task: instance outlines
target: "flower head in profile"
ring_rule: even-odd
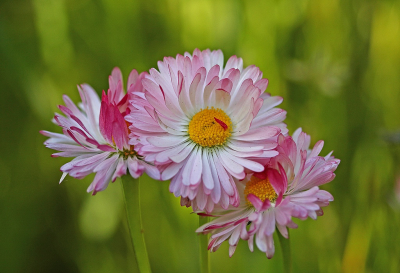
[[[160,168],[162,181],[171,179],[170,191],[181,198],[182,203],[197,209],[211,211],[217,202],[225,209],[230,205],[238,206],[240,201],[234,179],[244,179],[247,170],[257,172],[263,171],[264,167],[260,162],[278,154],[275,150],[277,134],[287,132],[286,126],[283,122],[286,116],[286,111],[274,107],[282,102],[282,97],[273,97],[265,92],[269,80],[262,78],[262,72],[254,65],[243,68],[243,60],[234,56],[229,59],[224,68],[222,51],[196,50],[192,54],[177,55],[176,58],[168,57],[158,63],[159,72],[153,68],[143,81],[145,92],[133,92],[132,99],[131,112],[126,119],[131,125],[131,144],[140,144],[139,151],[144,155],[146,160],[153,161]]]
[[[227,211],[216,209],[213,213],[216,218],[212,221],[198,228],[197,233],[211,233],[208,249],[215,252],[225,240],[229,241],[229,255],[232,256],[240,238],[248,241],[249,248],[253,252],[253,244],[255,239],[257,247],[266,254],[271,259],[275,252],[273,237],[276,227],[284,237],[288,238],[287,228],[298,228],[292,220],[292,216],[303,220],[309,217],[315,219],[323,214],[322,208],[328,205],[334,199],[329,192],[319,189],[319,186],[333,180],[335,176],[334,172],[340,161],[331,156],[331,153],[324,157],[318,156],[323,146],[323,141],[317,142],[312,150],[308,149],[310,142],[310,137],[299,129],[291,137],[279,135],[277,148],[279,155],[271,159],[263,172],[248,174],[243,181],[236,181],[241,198],[240,206]]]
[[[65,116],[56,113],[53,122],[62,128],[64,134],[42,131],[40,132],[49,138],[44,144],[49,148],[59,151],[51,156],[56,157],[74,157],[74,159],[61,167],[62,174],[60,184],[67,174],[76,178],[82,178],[91,173],[96,173],[95,178],[86,191],[95,193],[103,190],[108,186],[109,182],[129,172],[135,179],[145,171],[153,178],[159,179],[159,172],[157,168],[144,161],[142,156],[138,153],[134,146],[129,144],[129,126],[124,118],[129,113],[128,102],[128,94],[125,94],[123,86],[122,75],[119,68],[114,68],[109,79],[109,88],[107,93],[103,92],[101,102],[95,91],[88,85],[84,84],[78,87],[82,103],[77,107],[67,95],[62,96],[66,106],[60,105],[59,108]],[[141,90],[140,83],[145,73],[139,74],[134,70],[129,74],[128,85],[128,93],[134,90]]]

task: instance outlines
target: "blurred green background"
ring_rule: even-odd
[[[116,1],[112,0],[1,0],[0,5],[0,79],[1,83],[0,116],[1,137],[0,146],[0,272],[136,272],[126,223],[120,181],[93,197],[85,191],[94,176],[79,181],[69,177],[59,186],[60,166],[70,159],[49,157],[52,151],[42,146],[45,139],[38,130],[61,131],[49,121],[66,93],[76,102],[80,100],[75,86],[86,81],[99,92],[108,87],[108,77],[113,67],[120,66],[126,78],[130,70],[144,71],[156,66],[158,60],[198,48],[223,49],[226,61],[231,54],[242,57],[246,66],[252,64],[259,66],[270,83],[267,92],[285,97],[282,107],[288,111],[287,122],[291,132],[300,126],[311,135],[313,144],[320,139],[325,139],[324,155],[334,149],[334,155],[342,160],[333,182],[322,187],[334,194],[335,200],[318,220],[297,221],[299,228],[290,232],[294,272],[400,272],[400,68],[400,1],[342,0],[257,1],[221,0]],[[198,219],[190,210],[179,206],[179,200],[168,193],[168,182],[158,182],[145,178],[142,189],[144,229],[153,272],[199,272],[197,236],[194,232]],[[243,240],[233,257],[229,259],[227,244],[211,256],[212,272],[282,272],[282,258],[277,240],[275,257],[270,261],[257,249],[252,254]]]

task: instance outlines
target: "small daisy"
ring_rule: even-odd
[[[139,177],[145,170],[152,178],[159,179],[159,172],[157,168],[142,159],[143,158],[128,141],[128,125],[123,118],[129,113],[128,104],[128,95],[124,93],[122,75],[119,68],[114,68],[109,79],[109,88],[107,94],[103,91],[101,102],[95,91],[88,85],[84,84],[78,87],[82,102],[78,108],[67,95],[62,96],[66,106],[60,105],[59,108],[65,116],[56,113],[53,122],[63,128],[63,134],[41,131],[41,133],[49,138],[44,144],[49,148],[59,151],[51,157],[74,157],[74,159],[61,167],[63,174],[60,180],[60,184],[67,174],[80,179],[93,172],[96,173],[95,178],[86,191],[94,193],[106,189],[110,181],[114,182],[116,178],[126,174],[128,169],[133,178]],[[134,90],[140,90],[140,83],[145,74],[138,75],[137,71],[133,70],[129,75],[128,84],[128,93]]]
[[[211,211],[216,203],[220,203],[223,208],[239,205],[239,196],[233,178],[244,179],[246,170],[261,172],[265,167],[258,162],[279,154],[275,151],[277,134],[287,132],[286,126],[283,122],[286,116],[286,111],[274,107],[282,102],[282,97],[273,97],[263,91],[267,88],[268,80],[262,78],[262,73],[255,65],[243,68],[243,60],[233,55],[223,67],[223,55],[221,51],[200,50],[196,49],[193,54],[186,53],[175,58],[167,57],[158,63],[159,71],[153,68],[143,81],[145,92],[133,93],[131,111],[126,120],[131,123],[131,144],[140,144],[140,152],[144,155],[146,160],[153,161],[160,168],[162,181],[171,179],[170,191],[181,198],[182,204],[190,205],[195,209]]]
[[[243,181],[236,181],[241,199],[240,206],[236,208],[231,208],[227,211],[218,209],[213,212],[215,219],[197,229],[198,233],[211,233],[208,249],[215,252],[225,240],[229,240],[229,255],[232,256],[240,238],[248,241],[249,249],[253,251],[254,236],[257,247],[271,259],[275,252],[273,236],[276,227],[284,237],[288,238],[287,228],[298,228],[292,220],[292,216],[304,220],[309,217],[315,219],[323,214],[322,207],[329,205],[333,198],[329,192],[320,190],[318,186],[332,181],[335,176],[334,172],[341,161],[328,154],[325,158],[318,156],[323,146],[323,141],[317,142],[312,150],[308,149],[310,142],[310,137],[299,129],[292,135],[294,137],[279,135],[277,148],[279,155],[271,159],[263,172],[248,174]]]

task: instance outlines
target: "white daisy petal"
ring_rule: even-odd
[[[154,160],[157,167],[163,170],[162,179],[172,178],[170,190],[178,196],[190,199],[183,202],[192,204],[194,210],[212,209],[215,203],[220,202],[221,206],[226,208],[230,205],[239,205],[239,198],[233,177],[240,179],[246,177],[245,169],[260,170],[260,162],[268,161],[276,142],[276,137],[282,128],[286,128],[281,119],[271,119],[274,123],[263,122],[266,128],[257,128],[252,125],[258,114],[275,117],[276,110],[274,106],[281,98],[275,100],[269,95],[262,94],[268,82],[257,67],[251,66],[243,69],[243,59],[233,56],[223,68],[223,55],[221,51],[200,50],[196,49],[192,54],[177,55],[176,58],[168,57],[158,63],[159,71],[152,69],[143,81],[144,96],[139,93],[130,95],[130,117],[126,121],[132,121],[130,142],[140,146],[140,151],[145,159]],[[268,103],[264,104],[264,99],[268,99]],[[176,169],[173,164],[179,165]]]
[[[103,91],[101,101],[96,93],[90,86],[85,84],[78,87],[82,102],[78,108],[69,97],[64,96],[65,106],[58,107],[66,116],[55,114],[54,122],[62,128],[63,134],[40,131],[44,135],[50,138],[44,144],[49,148],[61,151],[52,156],[73,157],[75,158],[61,167],[63,173],[60,183],[67,174],[76,178],[82,178],[91,173],[96,173],[94,180],[88,188],[88,192],[95,193],[105,189],[111,180],[126,174],[128,170],[133,177],[141,176],[145,168],[141,165],[149,164],[142,161],[135,147],[128,144],[128,126],[125,120],[128,104],[128,95],[124,93],[121,71],[116,67],[109,78],[109,88],[107,93]],[[128,89],[137,93],[143,93],[142,81],[146,73],[139,74],[134,70],[128,80]],[[159,135],[163,130],[153,124],[140,124],[141,128]],[[153,177],[157,177],[155,168],[148,168]],[[147,121],[154,121],[153,117],[146,115]],[[134,115],[130,120],[136,120]]]
[[[297,228],[296,224],[292,221],[292,217],[298,218],[302,220],[309,218],[315,219],[322,214],[322,207],[328,206],[329,202],[333,201],[333,196],[329,193],[319,189],[318,185],[332,180],[339,160],[329,157],[322,157],[318,156],[322,146],[322,141],[318,142],[311,151],[308,147],[311,138],[300,130],[297,130],[294,137],[281,135],[277,136],[278,144],[275,152],[280,152],[270,159],[256,171],[259,166],[253,165],[255,173],[250,173],[241,181],[235,181],[241,203],[236,207],[232,206],[226,208],[222,198],[220,202],[210,214],[214,216],[213,220],[199,228],[196,232],[211,233],[211,251],[215,251],[224,241],[229,241],[230,249],[228,254],[233,255],[234,248],[238,243],[239,238],[248,241],[249,250],[253,251],[254,238],[258,247],[269,258],[273,257],[275,250],[273,234],[277,228],[284,238],[288,238],[288,228]],[[221,153],[222,162],[230,162],[225,159],[236,160],[245,160],[250,164],[255,164],[250,159],[234,156],[227,150]],[[246,167],[246,163],[237,161],[235,162]]]

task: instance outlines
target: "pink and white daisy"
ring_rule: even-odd
[[[146,160],[153,161],[160,167],[162,181],[171,179],[170,191],[181,198],[183,204],[192,205],[195,210],[199,209],[209,211],[213,209],[215,203],[220,203],[223,208],[239,205],[239,197],[233,178],[244,179],[246,169],[258,172],[264,171],[264,166],[258,162],[276,155],[276,138],[278,134],[287,132],[286,126],[283,122],[286,116],[286,111],[274,107],[282,102],[282,97],[273,97],[264,92],[269,81],[262,78],[262,72],[254,65],[243,68],[243,60],[233,55],[223,67],[223,55],[221,51],[200,50],[196,49],[193,54],[176,55],[176,58],[168,57],[158,63],[159,71],[152,69],[142,82],[145,89],[144,93],[138,92],[132,94],[131,112],[126,119],[131,125],[131,144],[140,144],[140,152],[144,155]]]
[[[334,172],[341,161],[328,154],[324,157],[318,156],[323,146],[323,141],[317,142],[312,150],[308,149],[310,142],[310,137],[299,129],[292,135],[294,137],[279,135],[277,149],[279,155],[271,159],[263,172],[248,174],[243,181],[236,181],[241,198],[240,207],[224,210],[215,210],[212,214],[216,219],[198,228],[196,232],[201,233],[211,233],[208,249],[215,252],[225,240],[229,241],[229,255],[232,256],[240,238],[248,241],[249,249],[253,251],[254,236],[257,247],[271,259],[275,252],[273,236],[276,227],[284,237],[288,238],[287,227],[298,228],[292,220],[292,216],[303,220],[309,217],[315,219],[323,214],[322,207],[329,205],[333,198],[329,192],[320,190],[318,186],[332,181],[335,176]]]
[[[95,91],[88,85],[84,84],[78,87],[82,102],[78,108],[67,95],[62,96],[66,106],[60,105],[59,108],[65,116],[56,113],[53,122],[63,128],[63,134],[41,131],[41,133],[49,138],[44,144],[49,148],[59,151],[51,157],[74,157],[74,159],[61,167],[63,174],[60,180],[60,184],[67,174],[80,179],[93,172],[96,173],[95,178],[86,191],[95,193],[105,189],[110,181],[114,182],[116,178],[126,174],[128,169],[131,177],[138,178],[145,170],[152,178],[159,179],[159,172],[157,168],[143,160],[142,156],[136,151],[134,146],[128,143],[128,125],[123,118],[129,113],[128,102],[128,94],[124,94],[122,75],[119,68],[114,68],[109,79],[109,88],[107,94],[103,91],[101,102]],[[141,90],[141,80],[146,73],[139,74],[134,69],[130,74],[128,80],[128,93],[134,90]]]

